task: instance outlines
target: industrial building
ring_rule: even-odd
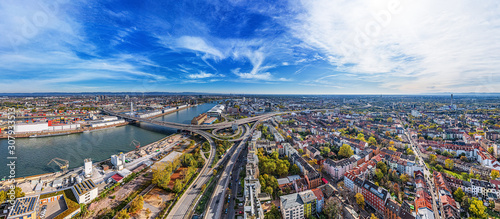
[[[88,158],[84,160],[84,171],[85,177],[89,178],[92,174],[92,160],[89,158]]]
[[[113,125],[119,124],[121,123],[125,123],[125,120],[121,119],[117,119],[119,118],[115,116],[105,116],[98,120],[94,120],[89,122],[90,127],[95,128],[99,127],[103,127]]]
[[[204,114],[201,114],[197,116],[192,119],[191,124],[195,125],[199,125],[203,123],[207,118],[207,114],[206,113],[202,113]]]
[[[39,196],[33,196],[29,197],[24,197],[16,199],[16,200],[12,208],[7,217],[7,219],[30,219],[37,218],[37,212],[39,204]]]
[[[64,124],[52,125],[51,121],[47,122],[33,123],[19,123],[14,125],[14,132],[17,133],[41,132],[49,132],[58,131],[73,130],[78,129],[80,128],[80,124]]]
[[[111,162],[116,169],[119,170],[123,169],[123,167],[125,163],[126,157],[125,159],[125,154],[121,153],[120,155],[112,155],[111,158]]]
[[[217,105],[215,106],[206,113],[208,116],[213,117],[219,117],[225,109],[225,106],[223,105]]]
[[[73,186],[72,189],[73,192],[78,201],[79,204],[85,204],[89,203],[98,196],[98,189],[97,187],[91,179],[89,179],[84,181]]]

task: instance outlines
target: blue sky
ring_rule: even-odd
[[[237,0],[227,1],[209,0],[205,1],[187,0],[100,1],[58,0],[48,1],[26,0],[0,0],[0,92],[102,92],[114,91],[147,92],[161,91],[174,92],[192,92],[304,94],[366,94],[457,92],[500,92],[500,6],[498,1],[486,0],[481,2],[446,0],[437,2],[429,0],[416,1],[404,0],[309,0],[251,1]]]

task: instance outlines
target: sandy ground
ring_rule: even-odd
[[[92,218],[98,215],[104,214],[106,212],[110,209],[118,205],[124,200],[132,193],[137,190],[143,185],[148,182],[152,178],[151,174],[147,174],[147,177],[142,176],[145,174],[142,174],[132,181],[126,184],[109,196],[97,202],[91,204],[89,210],[91,213],[90,217]],[[114,195],[115,199],[111,199]]]

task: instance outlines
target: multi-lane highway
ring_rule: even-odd
[[[232,171],[239,161],[240,162],[242,161],[238,159],[246,144],[248,138],[255,128],[258,123],[257,121],[251,129],[246,125],[248,131],[244,134],[244,138],[232,153],[227,153],[230,159],[226,165],[226,167],[223,172],[218,182],[217,183],[216,188],[213,194],[209,203],[208,207],[205,212],[204,218],[208,219],[211,218],[222,218],[222,215],[227,212],[223,209],[225,198],[226,190],[231,180]],[[234,197],[231,198],[234,199]]]
[[[245,171],[245,167],[246,163],[245,155],[247,154],[247,147],[244,147],[242,152],[241,152],[239,157],[237,160],[236,166],[233,168],[232,175],[229,187],[230,191],[231,191],[229,195],[231,197],[227,206],[228,212],[226,215],[224,208],[224,213],[221,218],[234,219],[237,214],[243,210],[234,209],[236,202],[237,197],[239,189],[243,189],[239,183],[240,181],[240,177],[239,175],[240,171]]]
[[[181,219],[185,217],[189,212],[193,211],[192,206],[193,208],[192,204],[196,198],[201,192],[202,185],[207,183],[212,175],[212,169],[208,167],[211,165],[214,159],[216,151],[215,148],[215,143],[212,139],[206,132],[202,131],[195,131],[207,139],[211,145],[210,156],[208,160],[205,164],[197,177],[192,184],[180,198],[167,217],[168,218],[177,219]]]

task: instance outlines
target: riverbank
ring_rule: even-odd
[[[165,137],[157,141],[151,143],[147,145],[143,146],[138,149],[131,150],[124,153],[127,158],[134,158],[134,160],[140,158],[135,154],[143,152],[145,153],[143,157],[147,156],[149,154],[153,153],[157,150],[161,149],[181,139],[183,135],[175,133]],[[58,172],[54,172],[39,174],[28,176],[23,177],[15,178],[15,183],[20,184],[29,182],[33,180],[38,180],[44,182],[50,182],[58,178],[65,178],[71,176],[75,176],[79,174],[79,172],[83,171],[83,166],[79,166],[68,170],[64,173],[59,171]],[[106,163],[110,163],[111,157],[103,160],[97,161],[93,161],[93,165],[94,169],[102,164]],[[5,187],[11,184],[8,180],[0,182],[0,187]],[[136,167],[130,167],[137,164],[135,161],[130,163],[126,165],[126,167],[132,169]],[[29,190],[25,192],[30,192]]]
[[[122,123],[111,125],[100,127],[88,127],[72,130],[64,130],[52,132],[37,132],[23,133],[19,133],[12,135],[11,136],[11,137],[18,138],[29,138],[30,136],[47,137],[55,136],[60,135],[67,135],[86,132],[89,131],[99,130],[104,129],[122,126],[130,124],[129,122],[126,122]],[[166,112],[162,114],[159,114],[154,116],[148,117],[148,119],[152,119],[164,116],[182,110],[192,107],[200,105],[198,104],[194,105],[190,105],[174,110]],[[6,139],[10,136],[6,133],[1,133],[0,135],[0,139]]]
[[[28,138],[31,136],[41,136],[48,137],[60,135],[67,135],[86,132],[87,131],[91,131],[104,129],[122,126],[127,125],[130,123],[128,122],[122,122],[124,123],[119,123],[117,124],[99,127],[88,127],[72,130],[64,130],[52,132],[37,132],[23,133],[19,133],[11,135],[11,137],[18,138]],[[0,135],[0,139],[5,139],[9,137],[8,133],[3,133]]]

